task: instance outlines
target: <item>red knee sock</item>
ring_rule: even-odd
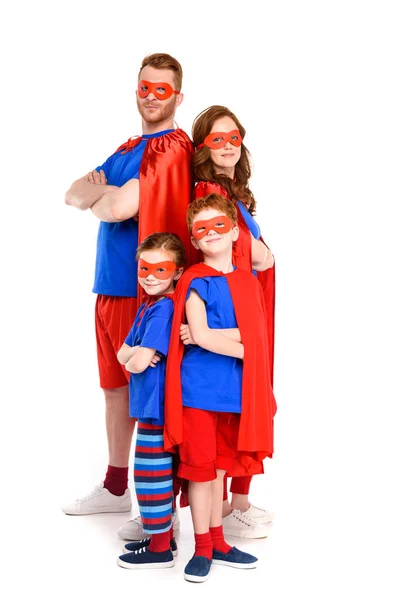
[[[162,533],[156,534],[152,534],[150,543],[148,547],[150,551],[155,552],[161,552],[166,551],[170,549],[170,530]]]
[[[195,556],[205,556],[209,560],[211,560],[212,556],[213,545],[211,536],[210,532],[202,534],[194,534],[195,538]]]
[[[122,496],[127,488],[128,486],[128,467],[117,467],[109,465],[104,482],[104,487],[109,490],[110,493],[117,496]]]
[[[173,538],[174,540],[174,529],[172,525],[169,531],[170,535],[170,542]]]
[[[213,549],[225,553],[229,552],[232,547],[225,542],[222,525],[218,527],[210,527],[210,533],[212,540]]]

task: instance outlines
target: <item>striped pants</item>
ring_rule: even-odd
[[[138,425],[134,465],[134,479],[137,498],[145,534],[158,534],[168,531],[171,527],[173,500],[173,486],[172,455],[163,449],[163,426],[149,424],[138,421]]]

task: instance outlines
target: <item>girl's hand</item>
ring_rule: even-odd
[[[154,355],[149,365],[149,366],[154,368],[161,359],[161,358],[158,354],[154,354]]]
[[[180,335],[181,339],[185,346],[186,345],[190,345],[188,344],[194,345],[195,343],[191,335],[190,329],[188,324],[181,324],[180,329]]]

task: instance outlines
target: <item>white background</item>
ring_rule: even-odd
[[[397,2],[347,1],[204,2],[14,2],[1,16],[2,92],[1,132],[2,264],[2,438],[2,565],[10,578],[7,597],[84,598],[187,593],[242,598],[245,593],[269,599],[398,598],[399,532],[398,460],[399,346],[398,242],[399,166],[399,18]],[[141,132],[134,92],[141,58],[154,52],[169,52],[183,64],[185,99],[175,119],[189,133],[196,114],[214,103],[232,108],[247,129],[246,144],[253,155],[254,173],[251,186],[258,202],[257,219],[277,261],[276,349],[276,393],[278,404],[275,459],[266,463],[267,476],[254,480],[251,496],[253,502],[278,513],[268,540],[244,544],[260,557],[260,567],[254,572],[218,569],[204,587],[183,583],[182,570],[192,551],[189,514],[181,510],[182,540],[179,562],[174,570],[136,573],[119,569],[114,561],[121,548],[114,533],[126,516],[65,517],[59,506],[86,492],[103,478],[107,458],[102,395],[97,385],[92,286],[97,226],[94,216],[63,205],[64,194],[71,182],[102,162],[128,137]]]

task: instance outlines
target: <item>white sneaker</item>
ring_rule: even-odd
[[[104,488],[104,483],[102,482],[96,486],[87,496],[77,499],[69,505],[62,507],[62,511],[66,514],[73,515],[85,515],[103,513],[112,513],[129,512],[132,507],[130,490],[128,488],[122,496],[117,496],[110,493],[108,489]]]
[[[125,540],[138,541],[144,538],[148,537],[148,533],[143,532],[143,526],[140,515],[135,518],[127,522],[122,526],[118,530],[117,534],[119,538]],[[177,512],[172,517],[172,524],[174,528],[174,532],[177,532],[179,530],[180,526],[179,516]]]
[[[238,510],[233,510],[230,514],[222,518],[223,531],[225,535],[242,538],[253,538],[251,539],[266,538],[268,535],[268,529],[266,526],[256,522],[249,518],[242,512]]]
[[[270,512],[250,504],[250,506],[248,510],[242,512],[241,514],[249,518],[253,521],[259,524],[268,524],[273,521],[275,516],[273,512]]]

